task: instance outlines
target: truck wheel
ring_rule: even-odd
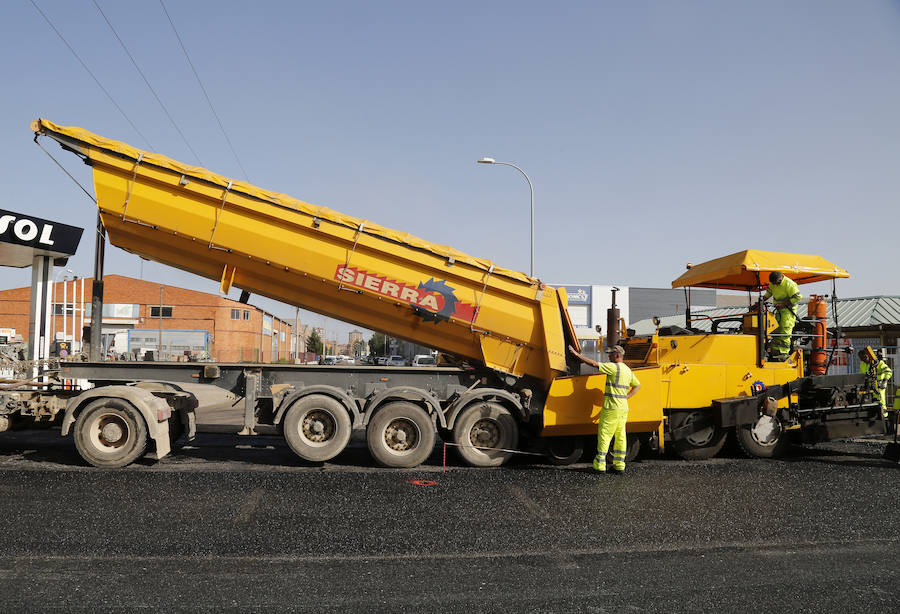
[[[769,416],[761,415],[753,424],[738,426],[735,430],[737,442],[742,451],[749,457],[766,458],[778,457],[784,454],[789,444],[789,437],[778,420]]]
[[[687,460],[702,460],[714,457],[723,448],[728,431],[711,425],[672,443],[672,447],[680,458]],[[672,417],[672,427],[676,428],[687,425],[706,416],[706,411],[695,411],[691,412],[673,412]]]
[[[634,433],[626,433],[626,454],[625,459],[626,463],[634,461],[638,456],[641,449],[641,442],[639,436]],[[607,464],[609,465],[613,462],[613,458],[611,452],[607,452]],[[610,450],[615,443],[615,439],[614,438],[610,443]]]
[[[148,429],[143,417],[138,410],[124,400],[112,398],[102,398],[89,403],[80,413],[75,423],[74,438],[76,448],[82,458],[94,467],[109,468],[125,467],[143,455],[148,443]]]
[[[478,402],[467,407],[457,417],[453,430],[453,438],[458,453],[464,462],[470,465],[480,467],[499,466],[506,462],[513,454],[507,450],[515,448],[518,443],[519,434],[517,422],[506,408],[496,403],[486,402]]]
[[[347,409],[337,400],[326,395],[312,394],[295,401],[286,412],[283,423],[284,436],[290,448],[303,459],[314,462],[323,462],[335,457],[344,450],[350,438],[352,427]]]
[[[626,433],[626,462],[634,462],[640,453],[642,445],[640,438],[637,433]]]
[[[435,427],[427,412],[418,405],[408,402],[394,402],[383,406],[376,411],[367,428],[367,441],[369,450],[374,459],[382,466],[408,468],[417,466],[426,460],[434,450],[435,442]]]
[[[585,438],[580,436],[568,436],[564,437],[551,437],[547,439],[545,452],[550,464],[561,466],[569,465],[578,462],[583,455],[586,447]]]

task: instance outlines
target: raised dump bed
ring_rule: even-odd
[[[575,337],[566,309],[566,293],[543,285],[539,280],[420,238],[232,179],[74,127],[63,127],[43,119],[32,123],[35,133],[53,138],[85,159],[92,168],[98,209],[111,243],[132,253],[221,282],[223,293],[232,286],[447,352],[510,375],[538,378],[546,387],[555,376],[567,372],[565,345]]]

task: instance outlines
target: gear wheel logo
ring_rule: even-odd
[[[437,280],[431,278],[426,282],[419,282],[418,289],[439,294],[442,298],[440,308],[437,312],[431,311],[422,307],[414,306],[414,312],[426,321],[447,321],[454,314],[458,300],[455,295],[454,288],[449,286],[444,280]]]

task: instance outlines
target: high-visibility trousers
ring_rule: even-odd
[[[875,393],[875,397],[879,400],[883,415],[884,419],[888,416],[886,402],[886,389],[880,388],[876,388]]]
[[[779,326],[774,330],[770,347],[773,353],[777,353],[786,354],[790,352],[791,340],[790,336],[796,323],[796,317],[791,309],[784,308],[780,308],[776,310],[775,316]]]
[[[594,469],[598,471],[606,471],[606,464],[607,452],[611,452],[613,459],[612,464],[614,469],[624,472],[627,446],[626,441],[626,431],[627,409],[621,410],[604,409],[601,412],[598,425],[598,453],[594,459],[593,464]],[[610,451],[610,443],[615,440]]]

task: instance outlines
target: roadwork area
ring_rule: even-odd
[[[466,468],[437,448],[427,464],[411,471],[375,468],[364,445],[353,445],[331,463],[313,464],[298,460],[279,437],[203,434],[158,463],[147,459],[120,470],[98,470],[83,463],[68,440],[48,430],[6,433],[0,440],[0,478],[4,517],[15,520],[0,547],[0,607],[7,611],[60,610],[303,611],[568,612],[753,610],[758,611],[889,611],[900,597],[900,524],[895,522],[900,466],[880,459],[884,441],[837,442],[812,448],[796,448],[783,460],[753,460],[731,457],[695,462],[663,458],[631,463],[625,476],[596,476],[586,462],[564,467],[518,461],[499,469]]]

